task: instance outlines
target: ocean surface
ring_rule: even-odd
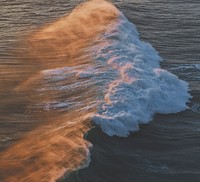
[[[25,0],[16,0],[10,1],[0,0],[0,182],[147,182],[200,182],[200,29],[200,2],[196,0],[117,0],[110,2],[102,0],[81,1],[75,0]]]

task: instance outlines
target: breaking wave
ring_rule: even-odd
[[[141,40],[134,24],[130,22],[115,6],[108,2],[101,0],[93,0],[82,4],[73,10],[71,14],[62,17],[57,21],[40,28],[30,35],[24,44],[26,47],[26,64],[29,64],[32,71],[13,91],[17,94],[25,94],[27,101],[27,111],[31,117],[41,117],[46,121],[26,135],[17,143],[0,155],[2,161],[0,168],[3,173],[4,181],[54,181],[65,174],[81,167],[87,166],[89,159],[89,147],[92,145],[84,139],[84,135],[89,129],[95,125],[99,125],[105,133],[111,136],[116,135],[116,136],[125,137],[131,132],[139,130],[139,125],[147,123],[151,121],[154,114],[159,113],[166,114],[179,112],[188,108],[186,104],[190,98],[188,91],[188,84],[169,72],[160,68],[159,64],[162,60],[157,51],[148,43]],[[7,174],[12,174],[7,180]],[[20,173],[16,172],[20,169]]]
[[[152,120],[153,115],[156,113],[160,113],[164,114],[180,112],[187,108],[186,104],[190,96],[188,93],[188,84],[166,70],[160,68],[159,64],[162,60],[157,51],[149,44],[139,39],[139,34],[134,25],[127,20],[125,16],[121,13],[118,18],[113,24],[109,26],[105,33],[99,38],[100,44],[94,48],[95,56],[95,60],[104,67],[108,67],[109,72],[102,74],[107,75],[106,83],[104,86],[104,99],[98,113],[94,117],[93,119],[108,135],[127,136],[130,132],[139,130],[139,124],[145,124]]]

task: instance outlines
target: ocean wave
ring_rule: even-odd
[[[148,43],[140,40],[139,34],[136,28],[115,6],[108,2],[103,0],[91,0],[79,6],[73,10],[71,14],[61,17],[60,19],[37,30],[29,36],[25,45],[28,45],[28,51],[24,55],[30,63],[30,69],[34,71],[20,82],[14,91],[16,94],[23,95],[26,102],[26,114],[31,118],[40,118],[41,124],[35,124],[35,128],[17,143],[9,148],[5,153],[1,153],[0,158],[4,160],[0,167],[3,174],[3,181],[55,181],[62,176],[82,167],[88,166],[90,155],[89,147],[92,145],[83,138],[85,133],[93,127],[91,121],[100,126],[107,135],[125,137],[131,132],[139,130],[139,125],[147,123],[151,121],[155,113],[164,113],[162,114],[174,113],[188,109],[186,104],[190,98],[188,91],[188,84],[169,72],[160,68],[159,64],[162,60],[157,51]]]
[[[102,64],[112,70],[115,74],[109,77],[105,86],[105,93],[103,102],[99,108],[99,112],[93,117],[93,121],[102,128],[104,132],[111,136],[116,135],[125,137],[131,132],[139,130],[139,124],[147,123],[152,120],[153,115],[156,113],[160,113],[164,114],[180,112],[188,108],[186,104],[190,98],[190,94],[188,92],[188,84],[169,72],[160,68],[159,64],[162,60],[157,51],[148,43],[141,40],[134,24],[130,23],[125,16],[121,13],[116,21],[109,26],[104,34],[98,38],[99,44],[92,49],[97,51],[94,53],[95,61]]]
[[[62,29],[63,36],[69,35],[67,42],[63,41],[59,48],[54,44],[52,52],[57,54],[66,50],[74,50],[69,52],[70,61],[75,59],[71,54],[79,54],[82,49],[87,50],[82,53],[83,58],[69,66],[63,66],[63,63],[55,68],[46,69],[41,72],[42,76],[48,83],[53,81],[54,84],[46,84],[51,86],[43,87],[42,89],[67,92],[77,92],[81,87],[88,88],[93,84],[97,92],[97,96],[93,97],[93,102],[87,103],[99,105],[98,110],[92,119],[94,123],[100,126],[105,133],[111,136],[115,135],[123,137],[128,136],[130,132],[139,131],[139,124],[145,124],[151,121],[155,113],[160,113],[164,114],[180,112],[188,108],[186,104],[191,97],[188,91],[188,83],[180,79],[175,75],[159,67],[162,60],[157,51],[148,43],[141,40],[135,25],[129,21],[122,13],[108,2],[95,0],[85,4],[80,8],[76,8],[66,19],[65,27],[69,24],[75,24],[74,29],[66,30],[63,34],[63,18],[56,23],[39,31],[34,37],[33,42],[37,39],[39,47],[44,38],[49,40],[53,38],[60,43],[60,39],[58,32]],[[48,110],[53,108],[68,110],[64,108],[72,109],[80,106],[84,107],[88,104],[84,105],[80,102],[72,94],[72,98],[67,98],[67,100],[53,100],[44,104],[44,108]],[[93,16],[95,8],[92,5],[101,9],[95,14],[101,22],[94,26],[92,19],[92,26],[88,28],[89,20],[80,22],[80,16],[75,15],[81,9],[80,15],[84,14],[86,18]],[[71,21],[78,19],[83,29],[79,29],[78,33],[76,34],[78,24]],[[65,80],[74,78],[74,83],[66,84]],[[103,16],[99,13],[103,9],[107,14]],[[77,93],[80,98],[82,93]],[[69,43],[64,47],[63,43]],[[85,44],[90,39],[89,44]],[[89,57],[90,61],[85,61]],[[43,50],[40,56],[44,54]],[[86,10],[90,10],[85,14]],[[80,43],[81,46],[76,47]],[[38,51],[36,46],[36,53]],[[80,34],[83,36],[81,39]]]

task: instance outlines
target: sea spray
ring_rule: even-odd
[[[12,90],[19,102],[21,101],[24,105],[26,116],[28,120],[30,118],[29,123],[34,126],[30,132],[22,135],[21,139],[4,151],[0,153],[0,172],[1,180],[5,182],[26,181],[32,182],[39,181],[55,181],[62,176],[82,167],[86,167],[90,160],[90,154],[89,149],[91,144],[84,139],[84,134],[92,127],[91,120],[92,116],[97,112],[98,98],[98,88],[91,73],[94,67],[94,62],[90,52],[90,48],[97,36],[105,32],[107,26],[117,18],[119,11],[112,4],[105,1],[94,0],[82,4],[74,9],[71,14],[62,17],[56,21],[45,25],[35,30],[22,42],[19,54],[23,55],[24,67],[21,68],[21,72],[29,67],[30,73],[23,75],[22,81]]]
[[[128,21],[122,13],[112,4],[102,0],[93,0],[79,6],[70,14],[62,17],[58,20],[42,27],[36,30],[31,34],[25,42],[27,52],[25,52],[27,64],[31,62],[34,68],[30,76],[25,78],[14,90],[17,96],[22,95],[27,99],[26,110],[27,115],[33,118],[39,118],[44,121],[34,127],[33,131],[24,136],[21,140],[4,152],[0,154],[0,170],[3,181],[55,181],[63,175],[86,165],[88,165],[90,143],[83,139],[84,134],[94,125],[91,121],[100,126],[105,133],[109,135],[126,136],[131,132],[139,130],[139,124],[148,123],[152,118],[155,113],[173,113],[181,111],[187,108],[186,104],[191,96],[188,93],[188,84],[169,72],[160,68],[159,64],[162,59],[156,51],[150,44],[140,40],[139,35],[134,25]]]

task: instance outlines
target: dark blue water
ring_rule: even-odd
[[[142,126],[138,132],[132,133],[127,138],[121,138],[115,136],[111,137],[102,132],[99,127],[92,128],[89,132],[84,135],[85,139],[92,143],[90,162],[89,166],[80,170],[76,170],[77,165],[60,181],[73,182],[144,182],[148,181],[157,182],[200,182],[200,85],[200,34],[200,2],[196,0],[137,0],[133,1],[125,0],[113,2],[125,15],[129,20],[135,24],[140,34],[142,40],[149,42],[159,53],[164,60],[161,64],[161,67],[177,75],[181,79],[189,83],[190,93],[192,97],[188,110],[179,113],[163,115],[157,113],[150,123]],[[1,0],[0,13],[0,94],[1,101],[0,108],[0,149],[3,156],[17,144],[25,138],[28,133],[49,123],[49,118],[61,118],[57,115],[65,115],[68,111],[64,106],[60,107],[55,111],[46,111],[33,107],[46,100],[46,96],[39,96],[35,92],[28,90],[16,95],[14,90],[18,84],[24,81],[24,79],[30,77],[35,71],[39,69],[37,65],[30,63],[25,65],[23,60],[27,61],[27,56],[21,54],[27,47],[22,43],[25,37],[42,26],[58,19],[71,11],[81,1],[39,1],[27,0],[29,1],[16,0],[11,2]],[[40,157],[36,156],[18,168],[14,168],[15,172],[2,173],[6,168],[3,164],[3,158],[0,159],[0,181],[16,181],[11,176],[15,177],[17,172],[19,175],[24,168],[38,163]],[[63,93],[56,97],[54,92],[40,92],[43,94],[61,101],[66,97],[71,97],[69,94]],[[82,152],[83,144],[78,140],[78,145],[80,145],[81,150],[73,150],[66,154],[79,159],[80,153],[83,153],[83,159],[86,155]],[[46,170],[40,172],[32,175],[40,176],[39,181],[51,181]],[[58,124],[51,125],[46,128],[42,128],[40,133],[45,133],[46,129],[50,130]],[[78,92],[73,94],[76,96],[82,92],[83,97],[89,93],[84,93],[84,89],[79,88]],[[67,148],[59,147],[55,150],[67,150],[69,144],[63,143]],[[70,162],[63,164],[66,168],[70,166]],[[46,164],[41,163],[40,168],[43,169]],[[45,141],[50,140],[50,135],[47,135]],[[61,130],[62,136],[65,136],[65,130]],[[20,178],[26,181],[32,181],[28,178]],[[58,84],[70,84],[66,81]],[[77,116],[78,110],[71,118]],[[44,88],[49,85],[45,81]],[[72,131],[70,137],[73,137],[74,131]],[[53,143],[56,147],[56,142],[62,140],[60,139]],[[38,88],[37,85],[32,88]],[[30,136],[35,136],[38,134],[34,134]],[[45,146],[41,145],[39,149]],[[14,159],[18,161],[19,157]]]

